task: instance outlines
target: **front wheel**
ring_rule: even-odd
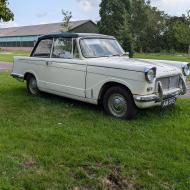
[[[133,99],[129,91],[124,88],[115,86],[116,87],[110,87],[112,88],[108,89],[104,96],[104,100],[103,102],[105,111],[115,117],[125,119],[131,119],[135,117],[137,113],[137,109]]]
[[[29,94],[34,95],[38,95],[40,91],[39,90],[37,85],[37,81],[35,77],[32,75],[28,75],[26,80],[27,82],[27,90]]]

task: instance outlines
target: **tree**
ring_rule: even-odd
[[[165,14],[150,5],[150,1],[140,0],[102,0],[100,7],[100,15],[101,19],[98,24],[99,30],[102,33],[112,35],[117,37],[117,38],[121,43],[123,47],[126,51],[129,51],[131,56],[133,53],[133,46],[138,51],[151,51],[156,49],[160,49],[161,41],[162,36],[164,32],[165,22],[164,18]]]
[[[166,24],[165,31],[163,35],[162,49],[164,49],[169,51],[173,50],[171,51],[184,51],[185,49],[184,50],[184,45],[177,41],[175,37],[175,31],[173,30],[174,26],[176,23],[176,22],[180,21],[184,22],[185,21],[183,17],[174,16],[170,17],[172,16],[167,16],[167,18],[165,20]]]
[[[62,22],[60,30],[62,32],[66,32],[70,31],[71,28],[70,21],[72,17],[72,12],[68,11],[66,11],[62,10],[62,15],[64,16],[63,20],[63,24]]]
[[[8,7],[8,1],[6,0],[0,0],[0,21],[8,22],[9,21],[14,19],[14,15],[10,9]]]
[[[130,52],[130,56],[132,56],[132,38],[130,24],[131,1],[132,0],[102,0],[102,1],[100,5],[100,15],[101,19],[98,23],[99,32],[105,34],[114,36],[120,41],[123,46],[125,50]]]
[[[136,49],[137,50],[141,52],[146,51],[159,51],[160,49],[163,34],[165,30],[165,19],[166,15],[155,7],[150,6],[150,1],[140,0],[133,0],[132,7],[132,14],[131,19],[132,19],[131,23],[132,33],[135,41]]]
[[[177,41],[188,47],[188,53],[190,57],[190,10],[187,15],[188,16],[183,15],[184,19],[184,22],[180,21],[177,21],[173,27],[175,37]]]
[[[131,26],[133,37],[135,41],[136,50],[140,51],[141,53],[143,50],[143,42],[147,40],[144,40],[143,36],[145,36],[146,32],[145,33],[147,17],[145,13],[145,2],[141,0],[142,1],[137,0],[133,0],[132,5],[132,9],[131,22],[132,28]]]
[[[178,16],[173,17],[169,16],[162,11],[158,10],[156,7],[152,7],[149,0],[102,0],[100,7],[100,15],[101,19],[98,23],[98,27],[100,32],[106,34],[115,36],[120,42],[125,50],[130,52],[130,55],[132,55],[133,49],[139,52],[158,52],[164,49],[165,50],[184,51],[189,45],[189,54],[190,52],[190,40],[189,42],[190,34],[189,32],[190,28],[190,10],[187,15]]]
[[[133,48],[134,44],[133,46],[134,43],[131,31],[130,21],[130,17],[128,13],[126,11],[124,17],[124,22],[122,27],[121,28],[121,35],[120,39],[122,44],[122,48],[123,47],[125,51],[129,52],[129,57],[133,57],[134,53],[134,46]]]

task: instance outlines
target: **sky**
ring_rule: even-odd
[[[6,27],[21,26],[28,25],[43,24],[57,22],[62,22],[62,16],[61,11],[62,9],[66,11],[71,11],[73,16],[72,20],[83,20],[90,19],[95,21],[99,20],[99,5],[101,0],[34,0],[30,1],[24,0],[9,0],[9,7],[14,13],[15,17],[13,22],[4,23],[0,23],[0,27]],[[157,7],[161,10],[165,11],[168,14],[173,16],[174,15],[180,16],[181,15],[189,10],[190,10],[190,0],[152,0],[152,5]]]

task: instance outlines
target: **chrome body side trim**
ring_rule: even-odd
[[[20,81],[24,81],[24,76],[16,73],[11,73],[11,76],[16,79]]]

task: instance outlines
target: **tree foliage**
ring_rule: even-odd
[[[130,25],[131,4],[131,0],[102,0],[101,4],[100,5],[100,14],[101,20],[102,21],[98,22],[99,31],[102,33],[114,36],[124,45],[125,50],[127,50],[132,54],[131,48],[132,40],[132,35]],[[128,41],[128,44],[125,42]]]
[[[126,16],[129,16],[127,8],[124,3],[123,0],[103,0],[100,5],[100,14],[101,20],[102,21],[98,22],[99,29],[102,33],[112,35],[118,37],[118,39],[120,38],[123,31],[123,26],[126,20]]]
[[[135,39],[136,45],[136,49],[139,51],[150,51],[153,49],[158,49],[156,48],[160,46],[161,39],[164,32],[165,26],[165,14],[154,7],[151,7],[149,2],[145,2],[144,0],[133,0],[132,22],[132,32]]]
[[[132,53],[133,48],[139,52],[156,52],[160,51],[164,49],[170,51],[168,50],[184,51],[189,44],[188,40],[190,36],[189,31],[189,16],[173,17],[169,16],[162,11],[158,10],[156,7],[152,7],[149,0],[102,0],[100,6],[100,15],[101,19],[98,23],[100,33],[112,35],[116,37],[121,43],[126,51],[131,51]]]
[[[8,22],[9,21],[14,19],[14,15],[10,9],[8,7],[8,1],[6,0],[0,0],[0,21]]]
[[[61,25],[60,31],[63,32],[68,32],[71,28],[70,22],[72,17],[72,12],[68,11],[66,11],[62,10],[62,14],[64,18],[63,19],[63,23]]]
[[[188,53],[190,56],[190,16],[189,14],[190,12],[188,12],[188,16],[186,18],[184,14],[183,17],[184,17],[183,21],[177,21],[174,25],[173,27],[174,35],[177,41],[182,44],[186,46],[188,46]]]

